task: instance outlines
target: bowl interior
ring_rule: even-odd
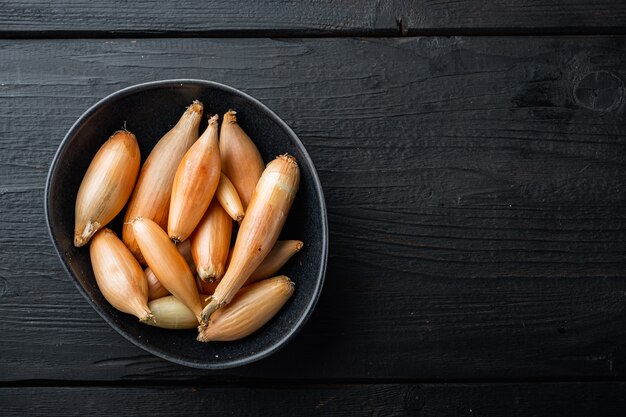
[[[327,223],[323,195],[313,164],[302,144],[291,130],[272,112],[259,102],[235,89],[212,82],[193,80],[174,80],[143,84],[120,91],[102,100],[86,112],[70,130],[59,148],[51,166],[46,189],[46,217],[53,242],[65,267],[76,283],[80,291],[107,322],[131,342],[156,355],[174,362],[199,368],[216,369],[237,366],[259,359],[273,352],[294,335],[308,317],[321,290],[325,271],[327,248]],[[240,341],[224,343],[200,343],[195,340],[196,330],[180,331],[160,329],[141,324],[135,317],[117,311],[103,297],[97,287],[90,262],[88,246],[77,248],[73,247],[74,207],[78,188],[92,158],[103,143],[117,130],[124,127],[136,135],[140,145],[143,162],[156,143],[176,122],[190,103],[197,99],[205,105],[201,132],[206,126],[206,115],[218,113],[220,117],[231,108],[238,112],[238,122],[255,142],[266,163],[279,154],[289,153],[297,158],[301,172],[300,188],[286,224],[281,234],[281,239],[299,239],[305,242],[304,248],[280,271],[295,282],[296,290],[291,300],[263,329]],[[122,212],[109,226],[121,236]]]

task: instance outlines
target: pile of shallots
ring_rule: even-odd
[[[90,242],[90,257],[98,287],[108,302],[120,311],[137,316],[144,323],[170,329],[189,329],[198,326],[198,341],[229,341],[243,338],[260,328],[276,314],[293,294],[295,284],[285,276],[274,276],[289,259],[302,248],[303,242],[295,240],[277,241],[299,186],[300,171],[294,157],[282,154],[266,165],[253,142],[237,123],[235,111],[227,111],[218,130],[218,114],[209,118],[207,129],[198,137],[204,105],[194,100],[174,127],[159,140],[140,169],[140,151],[135,135],[125,130],[115,132],[101,147],[91,162],[78,191],[75,213],[74,245],[80,247]],[[122,240],[106,226],[125,208]],[[230,248],[234,221],[239,222],[234,247]]]

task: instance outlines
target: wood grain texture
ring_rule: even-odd
[[[456,384],[433,384],[312,385],[288,386],[269,383],[262,386],[215,387],[189,386],[106,387],[34,387],[0,388],[0,401],[3,405],[3,415],[7,417],[42,416],[122,415],[130,417],[159,415],[164,416],[196,415],[263,416],[372,416],[469,417],[474,416],[511,417],[567,415],[573,417],[604,416],[623,416],[626,406],[623,393],[626,388],[625,383]]]
[[[42,32],[85,33],[95,34],[99,32],[113,33],[164,34],[170,33],[183,34],[207,34],[220,36],[262,34],[268,35],[297,34],[317,35],[322,34],[347,34],[396,33],[398,28],[395,18],[376,0],[340,1],[324,0],[312,2],[308,1],[264,0],[252,2],[234,2],[177,0],[168,2],[108,0],[95,3],[83,0],[48,2],[36,0],[27,0],[16,2],[0,2],[0,32],[15,35],[32,33],[40,37]]]
[[[304,1],[267,0],[251,2],[226,2],[212,1],[200,3],[188,0],[181,0],[159,3],[147,0],[108,0],[93,2],[87,0],[65,1],[18,0],[14,1],[0,1],[0,36],[91,36],[111,34],[156,35],[247,36],[378,35],[450,34],[455,35],[479,33],[503,34],[564,33],[624,33],[624,22],[626,18],[626,4],[620,0],[607,0],[592,2],[585,0],[501,0],[497,1],[487,0],[458,1],[450,0],[414,0]]]
[[[467,1],[445,0],[421,0],[417,2],[409,0],[396,0],[393,7],[400,33],[411,34],[447,33],[452,34],[531,34],[542,33],[565,34],[600,33],[624,33],[624,20],[626,16],[626,4],[618,0],[599,1],[577,0],[564,1],[560,0],[473,0]]]
[[[7,381],[31,380],[197,379],[215,381],[267,377],[317,380],[560,377],[624,377],[626,373],[626,213],[626,130],[623,81],[626,77],[626,37],[525,38],[503,37],[388,39],[211,39],[0,41],[0,303],[0,380]],[[275,110],[302,139],[319,171],[327,202],[331,236],[327,280],[322,297],[309,323],[293,342],[274,356],[244,368],[212,373],[175,366],[143,352],[112,331],[79,294],[56,258],[44,225],[43,198],[46,172],[58,144],[75,119],[99,98],[128,85],[150,80],[185,77],[211,79],[245,90]]]

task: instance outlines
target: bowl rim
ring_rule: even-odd
[[[99,315],[114,329],[127,340],[142,349],[158,357],[177,364],[200,369],[215,370],[239,367],[262,359],[276,352],[294,338],[299,332],[311,315],[320,297],[326,274],[329,241],[328,221],[324,193],[314,164],[300,139],[286,123],[268,107],[259,100],[240,90],[218,82],[200,79],[185,78],[181,79],[167,79],[146,82],[129,86],[116,91],[99,100],[85,111],[72,125],[60,143],[53,157],[48,172],[44,192],[44,208],[46,224],[49,236],[64,269],[78,290]],[[61,252],[59,243],[54,235],[50,216],[51,206],[50,186],[56,176],[56,172],[60,163],[60,156],[68,146],[71,137],[83,123],[104,105],[110,102],[136,93],[153,89],[168,87],[182,87],[186,85],[197,85],[205,87],[221,89],[229,93],[239,96],[257,106],[286,132],[311,169],[314,189],[319,193],[319,202],[321,206],[322,244],[322,254],[321,263],[313,296],[309,300],[302,315],[296,320],[285,335],[265,348],[243,358],[216,363],[186,360],[172,357],[129,335],[92,300],[78,280],[72,273]]]

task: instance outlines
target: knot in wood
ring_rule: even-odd
[[[623,99],[624,93],[624,85],[621,79],[613,73],[606,71],[596,71],[583,76],[574,88],[574,96],[577,103],[581,106],[588,109],[596,111],[607,112],[612,111],[619,107]]]
[[[418,385],[408,386],[404,398],[404,409],[409,413],[413,413],[417,412],[423,408],[425,403],[424,392]]]

